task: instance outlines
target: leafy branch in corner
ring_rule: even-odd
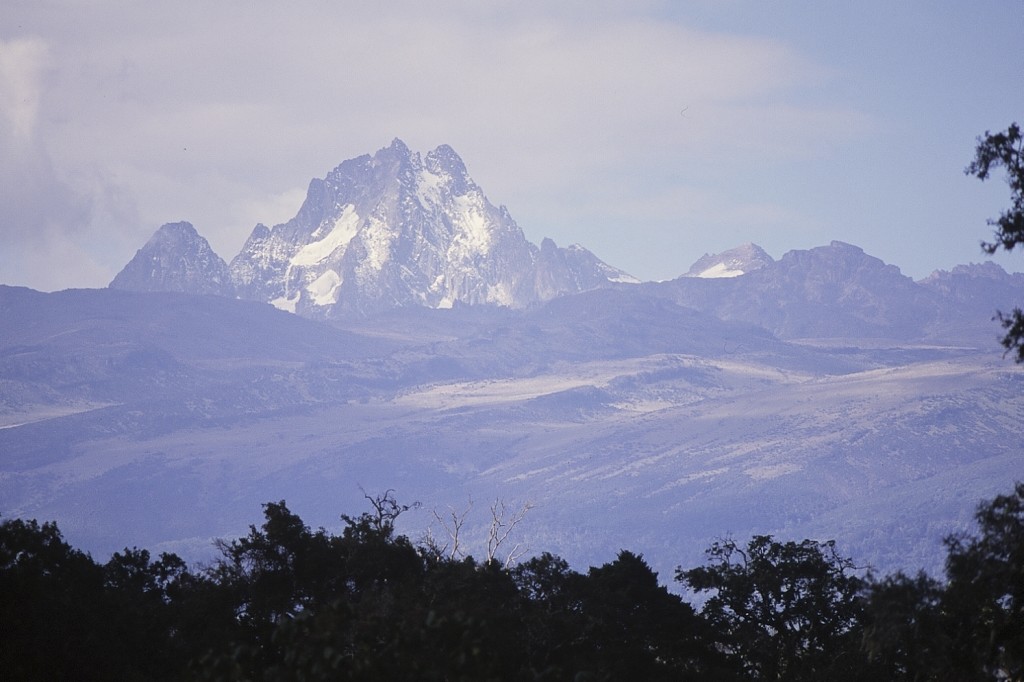
[[[1002,213],[997,220],[989,219],[988,224],[995,227],[995,240],[991,242],[982,242],[981,246],[986,253],[993,254],[1000,249],[1011,251],[1018,245],[1024,244],[1024,138],[1018,123],[1012,123],[1005,132],[993,134],[987,131],[984,136],[978,138],[975,159],[965,168],[965,174],[974,176],[983,181],[988,179],[992,170],[1001,167],[1006,169],[1006,181],[1011,190],[1011,207]],[[1015,353],[1017,363],[1024,363],[1024,312],[1018,307],[1009,313],[998,312],[996,316],[1005,331],[1001,343],[1009,353]]]

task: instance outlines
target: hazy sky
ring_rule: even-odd
[[[278,224],[295,215],[311,177],[322,177],[345,159],[376,151],[398,136],[417,152],[450,143],[493,203],[506,205],[529,239],[582,244],[608,262],[643,279],[676,278],[702,255],[753,241],[777,258],[787,251],[845,240],[921,279],[936,268],[985,259],[977,244],[992,234],[985,221],[1010,205],[1002,175],[984,184],[963,174],[978,135],[1024,119],[1024,4],[1019,0],[867,0],[860,2],[772,2],[767,0],[408,2],[171,2],[4,0],[0,25],[0,282],[43,289],[104,286],[162,223],[188,219],[226,261],[232,259],[256,223]],[[1024,270],[1024,253],[996,259],[1010,270]]]

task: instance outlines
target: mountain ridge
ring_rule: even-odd
[[[665,282],[645,283],[641,286],[678,304],[711,313],[723,319],[743,321],[761,326],[782,338],[881,338],[926,342],[962,341],[966,333],[977,344],[996,335],[990,320],[996,309],[1012,307],[1024,298],[1024,277],[1010,274],[994,263],[956,269],[949,275],[939,273],[917,283],[896,267],[864,252],[862,248],[835,240],[828,245],[788,252],[778,259],[739,276],[716,278],[685,276]]]
[[[489,305],[523,309],[563,296],[596,289],[639,285],[684,305],[727,319],[757,324],[784,338],[842,337],[855,332],[878,338],[941,340],[965,332],[960,315],[975,320],[978,306],[989,304],[988,314],[1016,305],[1024,288],[1024,275],[1012,276],[993,263],[937,272],[918,283],[856,246],[836,241],[812,249],[788,251],[777,261],[753,242],[699,259],[681,277],[665,282],[643,283],[603,261],[578,243],[563,248],[547,237],[538,246],[528,241],[505,207],[491,204],[453,148],[443,144],[421,156],[396,137],[389,146],[342,162],[323,177],[311,179],[304,202],[291,220],[271,227],[258,223],[237,255],[226,265],[188,222],[163,225],[109,285],[116,289],[210,293],[269,303],[302,316],[336,321],[410,307],[446,308],[458,305]]]

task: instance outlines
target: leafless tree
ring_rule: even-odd
[[[509,539],[511,533],[533,506],[531,503],[527,502],[513,512],[503,500],[496,499],[490,508],[492,520],[488,535],[486,559],[488,563],[495,560],[499,550]],[[521,546],[521,543],[515,543],[505,555],[503,567],[508,568],[514,564],[527,550]]]
[[[432,510],[432,514],[443,530],[447,538],[442,546],[433,536],[429,527],[424,542],[430,552],[438,558],[445,558],[451,561],[466,555],[462,548],[462,530],[468,516],[473,508],[473,501],[470,496],[466,508],[460,512],[449,506],[446,514],[441,514],[436,508]]]

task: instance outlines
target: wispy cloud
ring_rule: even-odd
[[[11,137],[9,141],[17,143],[29,143],[33,139],[40,99],[40,77],[48,59],[48,50],[45,42],[38,38],[27,37],[4,42],[0,40],[0,114],[5,120],[5,126]]]
[[[75,190],[61,175],[52,162],[40,123],[40,111],[46,73],[51,64],[47,43],[35,36],[0,42],[0,150],[0,203],[0,281],[13,283],[30,282],[38,287],[52,289],[72,286],[75,282],[94,281],[101,272],[85,249],[76,244],[74,238],[91,220],[92,205],[88,197]]]

